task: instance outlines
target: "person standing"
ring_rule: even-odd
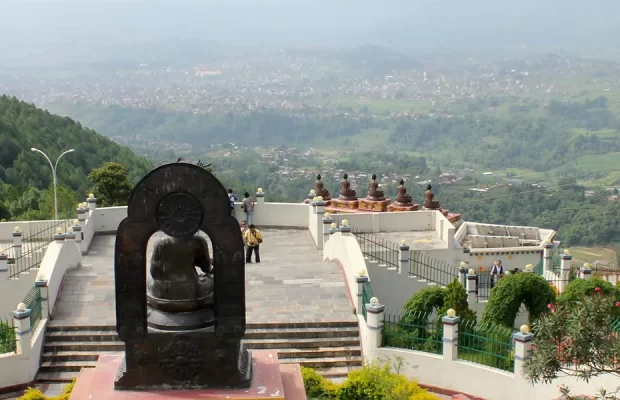
[[[251,257],[253,252],[255,256],[255,262],[260,264],[260,256],[259,249],[260,245],[263,241],[262,233],[258,230],[257,230],[253,224],[249,224],[249,228],[244,234],[245,242],[247,246],[246,255],[246,263],[251,263]]]
[[[228,193],[230,204],[230,214],[236,218],[235,211],[234,206],[235,208],[235,202],[239,200],[238,199],[236,195],[234,193],[232,189],[228,189]]]
[[[494,265],[490,273],[490,284],[491,288],[493,288],[496,280],[503,278],[505,274],[505,270],[501,260],[497,260],[494,264]]]
[[[255,204],[253,200],[250,196],[248,192],[245,192],[243,201],[242,202],[242,207],[245,213],[245,220],[250,227],[253,223],[253,218],[254,206]]]

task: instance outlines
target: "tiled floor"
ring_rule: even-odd
[[[326,263],[322,261],[321,253],[317,250],[308,231],[304,230],[292,230],[268,229],[263,231],[264,242],[261,246],[261,264],[246,264],[246,302],[248,322],[299,322],[341,320],[355,320],[340,268],[334,263]],[[52,324],[65,325],[115,325],[115,307],[113,259],[115,236],[96,236],[80,268],[70,270],[65,279],[60,299],[57,303]],[[149,253],[154,239],[149,244]]]

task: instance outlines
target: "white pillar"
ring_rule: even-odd
[[[351,233],[352,229],[348,224],[348,222],[344,222],[347,220],[343,220],[344,224],[339,227],[339,230],[343,236],[349,236]]]
[[[332,223],[334,223],[333,217],[332,219],[330,214],[330,216],[323,217],[323,240],[325,244],[329,239],[330,235],[330,227]]]
[[[54,239],[56,243],[64,243],[65,239],[65,233],[62,233],[58,232],[54,235]]]
[[[79,222],[80,226],[84,227],[87,217],[87,209],[80,206],[76,210],[77,214],[77,218]]]
[[[259,205],[263,205],[264,203],[264,198],[265,194],[262,189],[263,188],[258,188],[258,189],[255,195],[256,197],[256,204]]]
[[[369,331],[369,344],[368,348],[371,352],[382,346],[382,337],[383,319],[385,307],[386,306],[379,304],[377,297],[373,297],[370,303],[366,304],[367,319],[366,324]]]
[[[592,275],[592,271],[589,267],[585,266],[581,268],[581,278],[585,280],[586,280],[590,279]]]
[[[515,361],[514,370],[515,377],[522,380],[522,370],[524,362],[531,357],[531,349],[534,336],[533,334],[529,332],[529,328],[527,325],[523,325],[520,330],[521,331],[513,335],[515,345],[514,354]]]
[[[20,258],[22,254],[23,233],[19,230],[17,228],[12,232],[13,244],[13,258],[16,259]]]
[[[357,290],[356,314],[361,315],[363,312],[364,301],[363,298],[363,289],[364,283],[368,282],[370,277],[366,276],[356,276]]]
[[[41,318],[44,319],[49,318],[50,314],[50,307],[48,295],[48,281],[43,275],[38,275],[35,280],[34,285],[40,289],[41,297]]]
[[[462,262],[460,263],[459,274],[459,281],[463,287],[466,287],[467,283],[467,278],[466,278],[468,270],[467,269],[467,264],[466,262]]]
[[[559,293],[562,293],[565,289],[568,283],[569,275],[570,275],[570,271],[572,256],[568,254],[561,254],[561,273],[559,279],[560,279],[559,283],[558,288]]]
[[[2,253],[0,253],[0,279],[7,279],[7,277],[2,273],[7,273],[8,271],[8,254]]]
[[[406,245],[403,240],[403,242],[399,248],[399,263],[398,274],[402,274],[402,271],[406,271],[407,275],[409,273],[410,253],[410,246]]]
[[[87,200],[88,209],[91,211],[95,211],[97,206],[97,199],[93,196],[89,195],[88,199]]]
[[[477,291],[477,281],[476,283],[477,277],[473,268],[468,271],[467,278],[466,288],[468,295],[468,303],[472,304],[476,302],[477,300],[476,289]]]
[[[323,217],[325,212],[324,208],[326,203],[322,201],[317,201],[312,203],[313,210],[314,210],[317,232],[317,237],[316,241],[317,249],[322,250],[323,248],[323,240],[324,242],[323,233],[324,226],[323,221]]]
[[[16,352],[26,357],[29,357],[32,351],[30,344],[32,336],[32,332],[30,324],[30,320],[31,310],[26,308],[27,306],[23,303],[19,303],[16,310],[11,312],[13,318],[13,322],[16,329]]]
[[[456,316],[445,316],[442,318],[443,328],[443,359],[450,362],[456,360],[458,357],[458,336],[460,317]]]
[[[73,232],[75,235],[75,241],[79,247],[83,239],[83,234],[81,225],[77,224],[79,225],[73,225],[71,228]]]
[[[544,272],[551,271],[551,251],[554,247],[554,245],[550,243],[547,243],[544,248],[543,253],[543,270]]]

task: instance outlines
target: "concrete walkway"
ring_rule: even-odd
[[[353,314],[341,270],[335,263],[323,263],[321,253],[317,250],[308,231],[304,230],[285,230],[267,229],[263,231],[264,242],[261,246],[261,264],[246,264],[246,296],[247,318],[249,323],[330,321],[357,320]],[[67,272],[61,295],[54,312],[53,325],[115,325],[114,263],[113,259],[115,235],[96,236],[81,267]],[[154,240],[149,243],[150,248]]]

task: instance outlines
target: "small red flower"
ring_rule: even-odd
[[[552,304],[548,304],[547,307],[548,309],[552,309],[553,307],[553,305]]]
[[[615,303],[616,307],[620,307],[620,301],[618,301]]]
[[[597,292],[601,292],[601,288],[600,287],[596,287],[595,290]]]

